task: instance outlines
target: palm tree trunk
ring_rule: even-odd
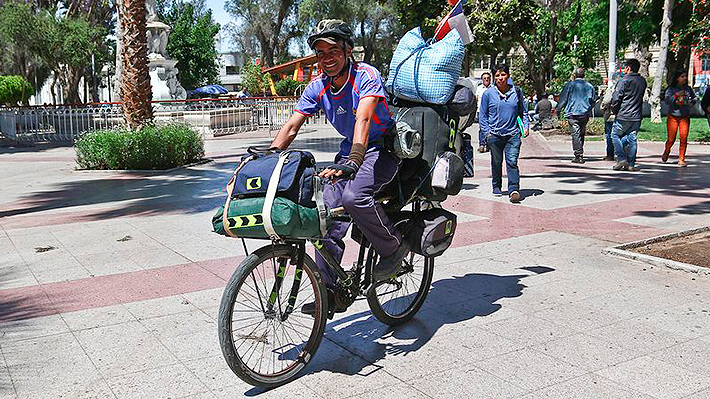
[[[150,101],[152,96],[148,63],[148,53],[146,31],[147,31],[146,18],[147,13],[145,0],[123,0],[120,10],[121,23],[123,30],[122,65],[121,94],[122,112],[127,124],[133,129],[152,121],[152,107]]]
[[[671,23],[672,10],[674,6],[674,0],[665,0],[664,3],[663,16],[661,30],[660,49],[658,61],[654,77],[650,100],[651,110],[651,121],[654,123],[661,123],[661,116],[660,99],[663,75],[665,71],[669,42],[669,34]]]

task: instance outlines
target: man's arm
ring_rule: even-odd
[[[613,93],[610,108],[613,114],[617,114],[619,111],[624,97],[624,93],[626,84],[626,80],[620,80],[617,84]]]
[[[559,116],[561,110],[564,110],[564,106],[565,107],[568,100],[570,82],[568,82],[563,88],[563,89],[559,96],[557,105],[556,109]]]
[[[282,150],[287,149],[298,134],[298,132],[305,121],[307,117],[301,113],[295,112],[281,128],[272,142],[270,147]]]
[[[489,129],[488,110],[488,96],[484,93],[481,98],[481,105],[479,111],[479,129],[484,133],[484,137],[488,135],[490,128]]]
[[[351,151],[348,157],[348,162],[352,162],[356,163],[358,169],[362,164],[368,144],[370,127],[377,106],[380,101],[385,101],[381,97],[375,96],[370,96],[360,99],[357,108],[356,115],[356,119],[354,127],[353,140]],[[320,177],[328,178],[339,177],[343,175],[344,171],[340,169],[327,168],[320,173]]]

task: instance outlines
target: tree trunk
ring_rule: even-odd
[[[639,72],[639,74],[645,78],[650,77],[650,73],[649,69],[652,58],[652,54],[649,49],[649,45],[637,45],[635,49],[634,55],[639,61],[641,65]]]
[[[656,123],[661,123],[661,116],[660,99],[663,75],[666,68],[666,62],[669,44],[669,33],[671,25],[671,17],[674,4],[674,0],[664,0],[663,16],[661,30],[660,49],[658,62],[654,77],[650,100],[651,110],[651,122]]]
[[[145,0],[123,0],[120,17],[122,21],[123,31],[123,56],[122,61],[123,69],[121,85],[121,99],[123,116],[130,127],[135,129],[151,121],[153,116],[150,102],[152,95],[148,64],[146,8]]]

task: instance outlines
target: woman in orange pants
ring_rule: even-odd
[[[662,156],[662,162],[667,162],[671,149],[675,142],[678,131],[680,138],[679,158],[678,165],[682,167],[687,166],[685,159],[690,122],[690,110],[697,100],[697,98],[692,88],[687,85],[688,77],[687,72],[682,71],[676,73],[672,81],[673,83],[666,91],[664,100],[669,106],[667,118],[667,139],[664,152]]]

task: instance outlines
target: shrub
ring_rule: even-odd
[[[243,68],[242,84],[244,85],[252,96],[259,96],[269,92],[270,90],[267,77],[265,73],[261,72],[261,67],[253,63],[246,63]]]
[[[148,125],[134,131],[124,127],[88,132],[77,139],[75,145],[78,166],[82,169],[137,170],[167,169],[199,161],[204,158],[204,145],[199,133],[187,125],[179,124]]]
[[[6,76],[0,76],[0,105],[17,105],[22,102],[26,101],[34,94],[34,90],[31,84],[25,80],[22,76],[14,75],[10,75]]]

